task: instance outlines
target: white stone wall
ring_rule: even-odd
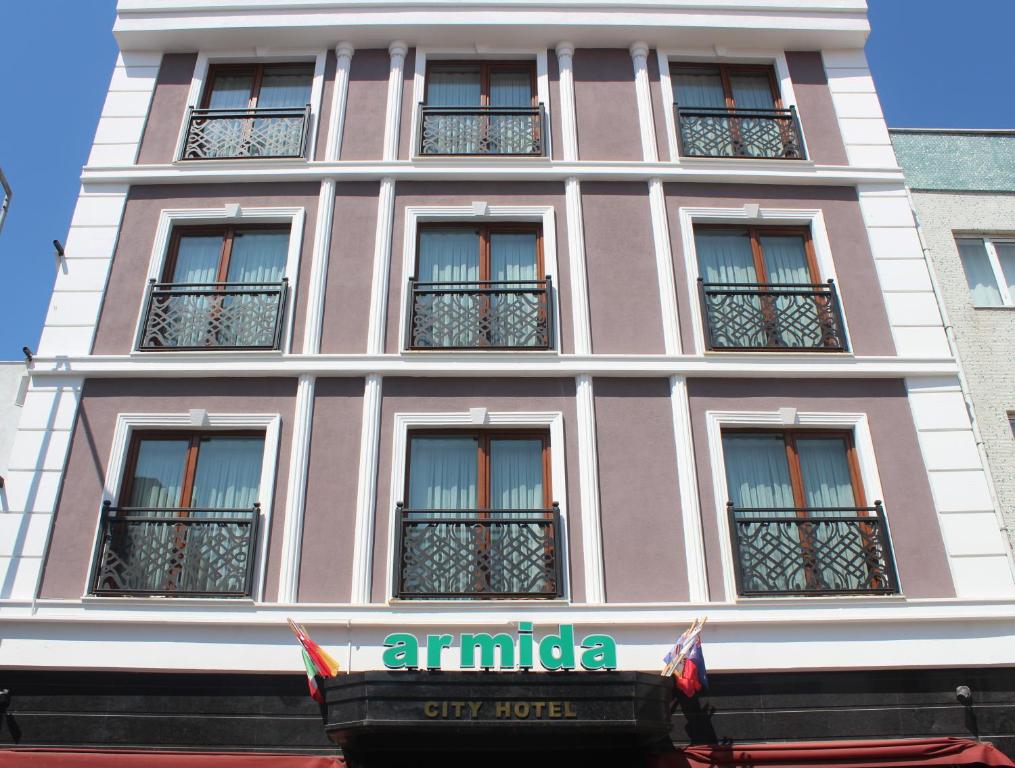
[[[24,394],[22,389],[27,385],[25,364],[19,361],[11,362],[0,362],[0,477],[4,477],[8,470],[11,451],[17,429]]]
[[[1015,546],[1015,438],[1009,425],[1007,414],[1015,412],[1015,308],[977,308],[973,306],[955,240],[955,233],[1010,234],[1015,228],[1015,194],[960,192],[914,192],[913,196],[947,312],[952,325],[987,455],[996,492],[1006,523],[1010,540]]]

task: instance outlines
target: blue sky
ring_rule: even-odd
[[[65,239],[79,186],[78,176],[88,153],[117,51],[111,32],[115,0],[35,0],[25,3],[0,0],[0,93],[7,108],[0,124],[0,164],[15,190],[10,212],[0,238],[0,261],[8,278],[0,311],[0,359],[20,358],[22,345],[36,348],[55,273],[52,239]],[[1015,1],[1004,0],[869,0],[872,34],[866,50],[890,127],[1015,128],[1015,99],[1009,98],[1011,31],[1015,26]]]

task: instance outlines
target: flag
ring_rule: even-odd
[[[691,644],[699,635],[707,621],[707,617],[703,619],[695,619],[689,628],[682,633],[672,648],[668,651],[663,660],[665,665],[661,675],[668,676],[678,672],[681,664],[686,657],[691,648]]]
[[[316,671],[312,661],[305,650],[301,650],[308,681],[308,687],[311,698],[320,703],[324,702],[323,696],[317,683],[316,676]]]
[[[322,648],[310,638],[305,628],[297,624],[290,618],[288,624],[302,646],[301,653],[307,677],[309,693],[312,698],[320,704],[324,701],[323,695],[317,682],[317,677],[334,677],[339,669],[338,663]]]
[[[677,688],[686,696],[691,697],[708,686],[707,674],[702,651],[700,636],[695,636],[679,671],[674,675]]]

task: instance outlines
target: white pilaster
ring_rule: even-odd
[[[308,472],[315,385],[315,376],[304,374],[299,377],[295,408],[287,487],[278,596],[279,603],[292,603],[297,601]]]
[[[681,518],[683,526],[684,552],[689,591],[689,601],[693,603],[709,602],[705,549],[692,435],[686,377],[680,376],[670,377],[672,416],[675,442]]]
[[[562,133],[562,152],[564,161],[576,161],[578,157],[578,148],[575,99],[573,73],[573,62],[574,46],[568,42],[562,42],[557,45],[555,50],[558,62]]]
[[[581,504],[582,535],[585,579],[586,602],[590,604],[601,604],[606,602],[598,469],[598,457],[592,377],[586,374],[576,376],[576,399],[579,485]]]
[[[320,352],[328,267],[336,192],[336,183],[334,179],[326,179],[321,182],[315,226],[314,242],[309,280],[307,315],[303,343],[303,354],[316,354]]]
[[[375,239],[375,246],[367,340],[367,354],[382,354],[384,350],[389,276],[390,268],[395,181],[391,178],[383,178],[380,184]]]
[[[376,510],[376,489],[379,452],[382,387],[382,377],[376,373],[366,376],[363,402],[358,483],[355,526],[351,602],[355,604],[368,604],[371,600],[374,534]]]
[[[565,194],[569,260],[572,292],[572,305],[575,346],[575,353],[579,355],[591,355],[592,348],[587,277],[580,181],[571,176],[565,182]]]
[[[400,130],[400,119],[402,99],[404,62],[408,49],[407,44],[399,40],[389,44],[390,63],[383,151],[383,160],[388,161],[397,159]]]
[[[664,340],[664,348],[667,355],[681,355],[681,344],[674,272],[663,183],[658,177],[648,181],[651,218],[659,288]]]
[[[328,133],[328,139],[325,151],[325,161],[334,162],[340,158],[348,96],[348,90],[351,61],[354,51],[353,45],[348,42],[342,42],[335,47],[336,59],[336,70]]]
[[[634,71],[636,96],[638,107],[640,131],[643,154],[643,159],[648,162],[654,162],[658,161],[650,85],[647,67],[647,58],[649,51],[649,46],[644,42],[635,42],[629,49],[632,59]]]

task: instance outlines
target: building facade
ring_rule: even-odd
[[[996,494],[995,502],[1003,512],[1009,538],[1015,542],[1015,361],[1009,341],[1015,332],[1015,246],[1010,244],[1015,218],[1015,134],[1009,131],[892,130],[891,134],[899,160],[906,173],[925,242],[965,374],[966,385]]]
[[[869,29],[863,0],[678,0],[621,6],[603,3],[350,4],[339,0],[120,0],[114,31],[121,45],[31,374],[8,476],[5,519],[18,536],[0,563],[1,688],[7,688],[4,766],[96,748],[107,766],[138,748],[192,752],[164,758],[178,767],[213,751],[220,765],[257,760],[256,751],[333,764],[338,751],[361,765],[419,764],[419,750],[613,755],[619,747],[667,764],[757,744],[734,764],[761,761],[774,742],[820,765],[848,738],[854,764],[875,764],[894,748],[898,764],[1011,764],[979,737],[1014,755],[1015,577],[905,187],[862,50]],[[709,695],[673,699],[662,658],[693,619],[704,616]],[[349,674],[326,682],[323,709],[310,700],[286,617],[303,623]]]

